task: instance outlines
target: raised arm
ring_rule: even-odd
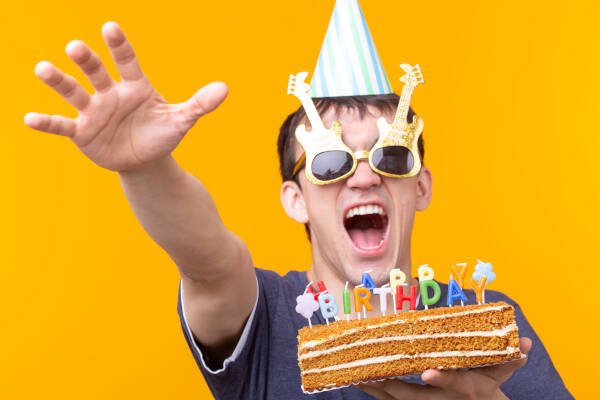
[[[146,231],[169,255],[178,267],[182,277],[187,318],[196,339],[206,347],[213,359],[220,360],[229,355],[254,304],[257,295],[254,271],[248,249],[240,239],[226,228],[220,218],[210,194],[196,178],[181,169],[170,154],[201,116],[214,110],[227,96],[227,88],[223,83],[214,82],[201,89],[184,103],[170,104],[154,89],[140,67],[132,47],[119,26],[112,21],[103,26],[102,35],[109,48],[122,80],[118,83],[110,77],[99,57],[81,41],[70,42],[66,49],[68,56],[79,66],[97,91],[92,95],[86,92],[78,82],[47,62],[40,62],[35,69],[36,75],[80,111],[76,119],[28,112],[24,122],[33,129],[69,137],[84,154],[99,166],[118,172],[124,192],[136,216]]]

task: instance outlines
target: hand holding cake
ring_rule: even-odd
[[[497,388],[520,364],[513,364],[506,368],[484,369],[489,366],[525,358],[530,346],[530,340],[520,344],[513,306],[503,302],[484,304],[483,289],[488,278],[496,280],[491,264],[478,261],[473,276],[478,282],[472,284],[476,294],[469,300],[458,282],[451,277],[447,290],[446,307],[428,308],[437,304],[441,296],[440,284],[433,280],[435,272],[429,265],[423,265],[418,269],[420,293],[419,298],[425,309],[416,312],[417,286],[411,286],[409,295],[404,294],[404,281],[394,269],[390,273],[390,283],[383,284],[381,289],[389,289],[390,284],[396,286],[392,314],[386,316],[386,301],[381,301],[380,316],[366,318],[365,310],[373,310],[370,301],[373,292],[384,298],[392,290],[379,290],[368,272],[363,273],[362,283],[354,288],[354,308],[357,318],[351,321],[341,319],[330,325],[327,319],[333,317],[324,308],[322,297],[327,296],[329,305],[336,310],[335,299],[328,291],[324,282],[319,282],[320,292],[316,294],[326,325],[304,327],[298,331],[298,358],[303,390],[308,394],[423,372],[423,380],[433,386],[454,389],[456,382],[435,370],[453,370],[472,367],[485,368],[474,375],[457,372],[457,376],[472,380],[481,376],[496,377]],[[467,265],[460,263],[461,269],[451,268],[458,280],[463,283]],[[347,286],[344,290],[344,314],[350,314]],[[403,312],[403,302],[410,302],[409,312]],[[313,296],[305,290],[305,294],[312,303]],[[470,383],[464,389],[469,390],[475,386]],[[461,306],[453,306],[457,300],[461,301]],[[464,305],[468,301],[477,304]]]

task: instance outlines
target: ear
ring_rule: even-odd
[[[431,201],[432,195],[432,175],[431,170],[424,165],[418,175],[417,184],[417,194],[416,209],[419,211],[423,211],[427,208]]]
[[[307,213],[303,194],[301,188],[293,181],[289,180],[282,183],[280,194],[281,202],[286,213],[289,217],[300,223],[304,224],[308,223],[308,213]]]

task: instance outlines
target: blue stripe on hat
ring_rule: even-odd
[[[356,7],[361,19],[366,38],[366,40],[369,50],[370,56],[375,74],[376,79],[379,90],[379,94],[385,94],[385,92],[382,81],[382,71],[384,75],[385,74],[382,70],[381,65],[378,54],[375,48],[371,33],[366,23],[366,19],[365,19],[361,9],[358,4],[356,1]]]
[[[341,62],[347,72],[347,75],[351,77],[352,83],[352,88],[354,94],[359,92],[357,80],[351,69],[351,63]],[[341,30],[341,25],[339,13],[334,10],[333,17],[336,32],[338,39],[343,37]],[[337,8],[337,2],[335,7]]]

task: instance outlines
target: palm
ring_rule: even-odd
[[[83,153],[98,165],[113,170],[125,170],[146,163],[171,152],[177,145],[185,133],[176,126],[173,115],[170,111],[171,106],[145,81],[130,83],[120,83],[107,93],[96,93],[89,107],[80,112],[78,119],[78,130],[73,140]]]
[[[179,104],[168,104],[152,86],[141,70],[131,46],[116,23],[107,23],[103,28],[103,34],[122,78],[121,82],[115,82],[110,78],[98,56],[81,42],[71,42],[67,47],[67,53],[86,75],[97,92],[90,96],[73,78],[66,75],[49,63],[43,62],[36,67],[36,75],[79,110],[79,116],[73,120],[65,117],[31,113],[25,117],[25,123],[35,129],[70,137],[82,152],[98,165],[111,170],[122,171],[138,167],[170,154],[200,116],[215,109],[226,96],[227,90],[223,84],[213,83],[200,90],[187,102]]]

